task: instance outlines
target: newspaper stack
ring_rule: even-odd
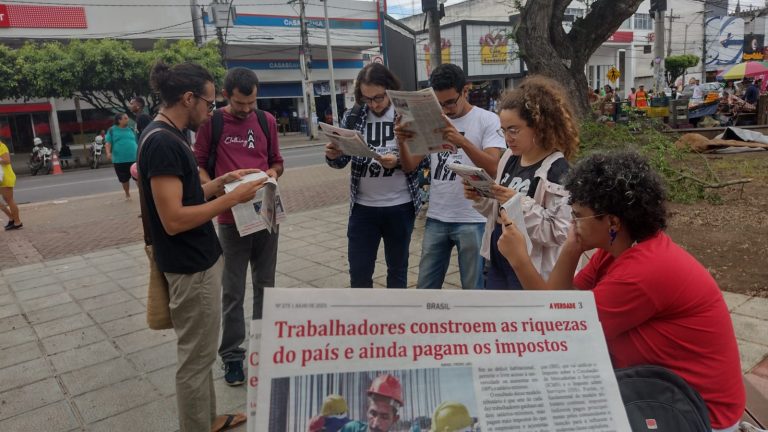
[[[416,92],[390,90],[386,91],[400,118],[400,123],[407,126],[408,130],[414,133],[414,137],[408,141],[408,147],[411,154],[418,155],[440,152],[447,152],[456,153],[457,149],[455,145],[445,142],[439,129],[446,127],[446,121],[443,115],[442,109],[432,88],[427,88]]]
[[[263,188],[257,191],[255,198],[249,202],[236,205],[231,209],[239,233],[242,237],[265,229],[272,233],[277,225],[285,220],[286,215],[281,199],[277,182],[274,178],[268,178]],[[245,175],[240,179],[225,185],[225,193],[229,193],[242,183],[257,181],[268,176],[264,171]]]
[[[369,147],[360,133],[356,131],[337,127],[324,123],[320,123],[319,126],[324,135],[344,154],[350,156],[356,156],[376,159],[380,159],[380,155]]]

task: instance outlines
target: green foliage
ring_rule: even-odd
[[[582,123],[580,134],[580,148],[579,157],[583,157],[592,153],[610,151],[631,149],[639,152],[647,157],[656,171],[661,175],[665,182],[669,196],[669,200],[673,202],[688,203],[703,200],[714,202],[719,201],[719,196],[706,190],[702,184],[686,176],[701,177],[688,165],[685,157],[686,153],[676,148],[674,141],[677,136],[668,134],[662,132],[664,125],[659,122],[643,118],[634,118],[627,125],[619,124],[612,126],[588,120]]]
[[[0,98],[38,98],[59,97],[66,98],[77,96],[94,106],[103,110],[127,112],[129,99],[135,95],[145,96],[152,111],[160,103],[153,95],[149,83],[149,76],[152,65],[160,58],[171,65],[186,61],[196,62],[209,69],[219,83],[225,73],[215,41],[199,48],[192,41],[184,40],[175,42],[159,41],[151,51],[137,51],[129,41],[109,39],[73,40],[65,44],[58,42],[34,43],[28,42],[16,51],[0,44]]]
[[[700,59],[698,56],[691,54],[682,54],[684,55],[670,56],[665,59],[665,76],[667,83],[667,85],[672,86],[680,76],[684,74],[686,69],[697,65]]]

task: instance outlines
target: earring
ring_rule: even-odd
[[[610,238],[609,245],[612,245],[616,239],[617,235],[617,232],[615,228],[613,227],[612,226],[609,230],[609,236]]]

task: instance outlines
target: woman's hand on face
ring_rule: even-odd
[[[523,263],[527,260],[530,260],[524,235],[520,231],[507,215],[506,210],[502,209],[499,216],[502,227],[502,234],[497,243],[499,251],[509,262],[513,268]]]
[[[575,223],[571,223],[568,232],[566,240],[561,251],[561,255],[563,253],[576,255],[580,255],[587,250],[583,245],[581,236],[577,232]]]
[[[499,204],[502,204],[506,202],[518,193],[513,189],[509,188],[496,184],[491,187],[491,191],[492,191]]]
[[[464,190],[464,194],[465,198],[473,201],[478,202],[483,198],[477,191],[474,187],[473,187],[465,180],[461,183],[463,183]]]

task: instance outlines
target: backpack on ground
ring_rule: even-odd
[[[683,379],[673,372],[660,366],[644,365],[614,370],[632,431],[637,432],[655,431],[660,432],[711,432],[708,410],[700,394],[686,383]]]
[[[223,113],[221,109],[217,109],[213,113],[211,121],[211,139],[209,149],[209,157],[207,163],[206,170],[211,179],[215,179],[215,167],[218,155],[217,152],[218,146],[223,130]],[[270,165],[273,158],[271,137],[265,113],[259,109],[255,109],[259,124],[267,140],[267,152],[268,162]]]

